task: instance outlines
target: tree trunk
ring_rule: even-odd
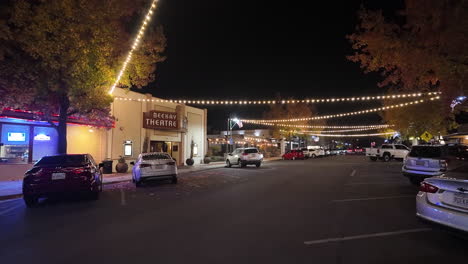
[[[58,154],[66,154],[67,152],[67,128],[68,110],[70,106],[70,102],[67,95],[62,95],[60,99],[59,114],[58,124],[56,128],[57,128],[58,134]]]

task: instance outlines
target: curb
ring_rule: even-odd
[[[186,174],[194,172],[198,172],[211,170],[215,169],[226,168],[226,167],[223,162],[223,164],[218,164],[224,166],[220,166],[209,168],[196,170],[183,172],[179,173],[180,174]],[[18,194],[14,194],[2,196],[0,194],[0,201],[5,200],[13,199],[18,198],[22,198],[22,193]],[[103,185],[116,184],[114,183],[128,182],[132,180],[130,179],[121,179],[123,180],[119,180],[110,182],[103,182]],[[263,162],[268,162],[280,160],[281,159],[274,159],[272,160],[267,160]]]

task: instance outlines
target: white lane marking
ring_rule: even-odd
[[[353,240],[369,238],[380,237],[398,235],[410,233],[413,233],[429,231],[433,230],[430,228],[418,228],[416,229],[412,229],[402,230],[390,232],[384,232],[371,234],[361,235],[352,236],[337,238],[331,238],[318,240],[306,241],[303,243],[306,245],[320,244],[334,242],[346,241]]]
[[[123,189],[120,189],[121,197],[121,205],[124,206],[126,205],[126,202],[125,193]]]
[[[354,168],[350,175],[351,177],[355,176],[356,172],[356,171]]]
[[[7,203],[13,203],[17,201],[22,200],[22,198],[16,198],[12,199],[4,200],[0,201],[0,204]]]
[[[417,196],[413,195],[404,195],[400,196],[393,196],[381,197],[377,197],[361,198],[349,199],[333,200],[332,202],[336,203],[341,202],[345,202],[360,201],[375,200],[392,199],[409,198],[414,198]]]
[[[2,211],[0,211],[0,216],[3,215],[4,215],[9,212],[19,208],[22,207],[22,204],[18,204],[14,206],[13,206]]]
[[[406,184],[406,181],[389,181],[385,182],[358,182],[345,184],[345,186],[356,185],[372,185],[389,184],[397,184],[395,183],[402,184]]]

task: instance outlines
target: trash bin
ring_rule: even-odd
[[[103,174],[111,174],[112,172],[113,160],[105,160],[101,163],[103,163]]]

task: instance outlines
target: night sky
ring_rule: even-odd
[[[402,1],[364,1],[360,0],[334,1],[314,1],[312,7],[301,1],[288,1],[204,0],[200,1],[186,0],[161,0],[155,16],[154,24],[163,26],[168,40],[167,60],[159,65],[157,72],[157,80],[144,90],[158,97],[176,99],[250,99],[254,100],[273,99],[278,93],[283,97],[337,97],[382,94],[386,91],[376,86],[380,76],[376,74],[363,74],[358,65],[349,61],[344,57],[353,53],[345,35],[352,33],[357,23],[356,13],[362,3],[367,8],[378,8],[389,14],[402,7]],[[228,114],[242,118],[261,118],[265,108],[240,106],[234,107],[213,106],[208,108],[209,124],[210,129],[224,129]],[[325,114],[356,110],[375,106],[375,104],[344,104],[331,106],[322,104],[316,106],[320,114]],[[379,115],[375,114],[331,121],[328,124],[365,124],[379,122]]]

